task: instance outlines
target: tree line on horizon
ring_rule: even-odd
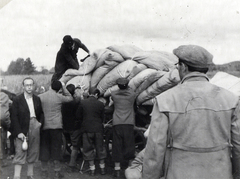
[[[41,66],[40,70],[37,71],[35,66],[31,60],[30,58],[25,59],[25,61],[23,58],[19,58],[16,60],[11,61],[6,71],[5,72],[1,70],[1,74],[4,75],[21,75],[44,74],[49,74],[54,72],[54,67],[53,67],[49,70],[47,69],[43,66]],[[235,61],[231,62],[219,65],[213,64],[210,66],[209,71],[212,72],[222,71],[227,72],[231,74],[233,74],[239,77],[240,77],[240,61]]]
[[[43,66],[42,65],[40,70],[36,70],[36,67],[29,57],[28,58],[24,60],[23,58],[19,58],[16,60],[11,61],[6,71],[5,72],[1,70],[1,74],[4,75],[24,75],[41,74],[47,74],[51,73],[53,68],[49,70],[47,69]]]

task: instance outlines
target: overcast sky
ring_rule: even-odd
[[[68,34],[81,40],[89,49],[92,52],[98,49],[105,48],[111,45],[117,45],[132,44],[144,50],[155,50],[172,52],[172,50],[180,45],[189,44],[194,44],[202,46],[214,55],[214,63],[219,64],[235,61],[240,61],[240,0],[203,0],[199,1],[187,0],[12,0],[0,9],[0,52],[1,68],[5,71],[11,61],[20,57],[25,59],[29,57],[37,67],[44,66],[49,69],[54,66],[57,53],[61,45],[63,36]],[[79,59],[87,55],[84,51],[79,50]]]

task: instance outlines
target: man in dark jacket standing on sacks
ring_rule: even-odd
[[[52,82],[55,80],[59,80],[66,71],[66,70],[70,69],[74,69],[78,70],[79,68],[79,63],[77,57],[78,49],[81,48],[89,54],[90,53],[87,47],[78,39],[77,38],[73,39],[72,38],[70,35],[65,35],[63,38],[63,42],[60,49],[57,54],[56,58],[55,67],[55,72],[52,77],[51,82]]]
[[[120,78],[115,82],[117,82],[119,89],[119,90],[112,92],[111,97],[114,103],[113,124],[113,139],[112,158],[115,163],[114,174],[116,177],[120,177],[120,162],[124,160],[132,161],[134,159],[135,155],[135,150],[134,129],[135,121],[134,104],[136,96],[136,94],[133,89],[131,89],[128,85],[129,80],[125,78]]]
[[[166,179],[174,179],[172,178],[183,179],[189,178],[196,179],[213,179],[220,178],[225,179],[236,178],[240,178],[240,106],[239,97],[224,89],[210,83],[206,73],[209,67],[212,63],[213,56],[205,49],[199,46],[193,45],[183,45],[172,51],[179,58],[178,69],[181,80],[180,84],[157,96],[152,113],[151,125],[145,152],[143,164],[143,179],[159,179],[162,175]]]
[[[103,131],[104,109],[104,105],[102,102],[98,101],[98,96],[101,92],[96,88],[90,88],[89,91],[89,97],[86,99],[82,100],[76,113],[77,118],[82,119],[82,125],[81,127],[83,134],[82,138],[83,142],[83,159],[89,162],[90,170],[90,175],[94,176],[95,174],[95,163],[94,165],[95,155],[100,160],[99,164],[101,171],[102,176],[106,173],[105,168],[105,164],[104,160],[107,156],[106,155],[106,151],[103,139]]]
[[[34,81],[31,77],[27,77],[22,81],[24,93],[14,98],[12,106],[11,118],[12,126],[12,134],[14,139],[15,149],[15,155],[13,161],[15,165],[14,172],[14,179],[20,179],[21,169],[22,169],[22,165],[28,162],[28,166],[27,177],[29,179],[33,179],[33,171],[34,163],[38,161],[39,154],[40,136],[40,128],[44,118],[43,113],[41,102],[39,97],[33,94],[34,86]],[[23,141],[27,138],[28,140],[28,149],[23,151],[22,147]]]
[[[73,48],[74,42],[71,36],[69,35],[65,35],[63,38],[63,42],[60,49],[57,54],[55,65],[55,72],[52,77],[51,82],[56,81],[54,80],[59,80],[65,72],[66,70],[71,69],[79,69],[79,65],[78,61],[75,60],[73,56]]]

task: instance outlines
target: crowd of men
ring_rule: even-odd
[[[136,94],[128,85],[128,79],[120,78],[116,81],[119,89],[111,93],[110,102],[114,104],[113,121],[113,128],[112,159],[114,163],[114,177],[120,177],[121,163],[124,159],[129,161],[129,166],[125,171],[126,179],[157,179],[161,178],[170,179],[175,178],[184,179],[188,178],[201,179],[220,178],[225,179],[240,178],[240,106],[239,97],[224,89],[210,83],[206,74],[213,58],[212,54],[202,47],[195,45],[182,45],[172,51],[180,59],[176,65],[181,81],[178,85],[157,96],[151,115],[151,121],[145,149],[135,158],[134,130],[135,120],[134,105]],[[38,95],[33,94],[34,88],[34,79],[29,77],[25,78],[22,83],[24,92],[13,100],[10,116],[8,110],[7,96],[1,93],[1,129],[8,130],[10,124],[15,146],[14,167],[14,179],[20,179],[22,166],[27,162],[28,168],[27,173],[28,179],[34,178],[34,162],[41,160],[42,178],[48,178],[48,160],[54,160],[54,178],[64,178],[60,163],[61,157],[62,133],[64,128],[69,132],[73,148],[68,166],[73,169],[77,168],[76,161],[81,143],[83,148],[83,159],[89,163],[90,175],[94,176],[96,171],[95,160],[99,160],[99,167],[102,175],[106,174],[105,160],[107,156],[103,137],[104,103],[98,100],[100,92],[97,88],[90,88],[87,97],[83,97],[82,89],[78,86],[71,85],[67,86],[59,80],[64,72],[69,68],[78,69],[79,65],[77,60],[76,53],[73,49],[74,40],[68,35],[63,37],[63,43],[57,57],[55,68],[55,73],[52,78],[51,87],[48,91]],[[27,138],[28,150],[24,149],[22,145]],[[7,121],[3,126],[2,121]]]

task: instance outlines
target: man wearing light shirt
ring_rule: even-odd
[[[12,123],[12,133],[14,140],[16,154],[13,160],[14,165],[15,163],[14,172],[14,179],[20,179],[22,164],[28,163],[27,179],[33,179],[33,171],[34,163],[38,161],[39,154],[40,136],[40,128],[44,118],[43,113],[41,102],[39,97],[33,94],[34,86],[34,80],[30,77],[26,77],[22,83],[24,92],[15,98],[12,105],[11,121]],[[28,141],[28,149],[24,151],[22,148],[22,143],[26,137]]]

